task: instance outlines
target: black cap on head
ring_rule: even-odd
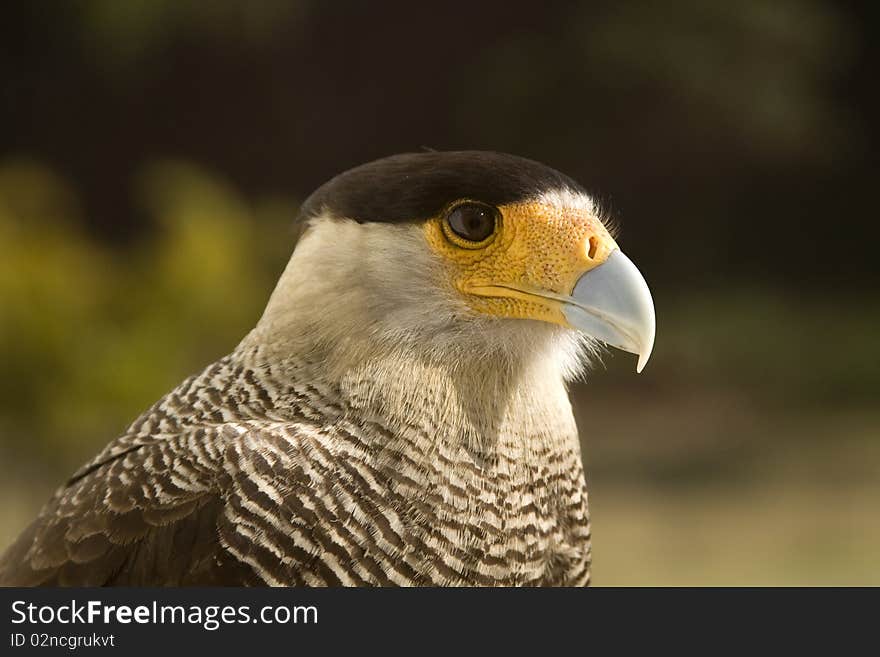
[[[334,216],[364,222],[404,223],[425,220],[438,214],[448,203],[464,198],[485,202],[496,206],[525,200],[550,190],[565,189],[583,192],[583,188],[564,174],[532,160],[502,153],[479,151],[450,151],[400,154],[384,158],[356,167],[336,176],[316,190],[303,204],[300,215],[303,221],[327,211]]]

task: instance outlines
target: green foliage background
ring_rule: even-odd
[[[5,438],[3,447],[25,456],[47,456],[51,467],[70,467],[130,422],[158,392],[174,386],[180,379],[231,349],[256,319],[292,246],[292,217],[296,206],[286,199],[267,199],[247,203],[227,184],[192,165],[164,162],[147,165],[132,190],[158,229],[147,239],[116,250],[90,237],[81,219],[77,196],[66,181],[46,167],[32,162],[8,161],[0,165],[0,241],[6,254],[0,263],[0,352],[5,371],[0,386],[0,430]]]

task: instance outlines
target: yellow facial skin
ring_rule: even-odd
[[[617,245],[602,223],[586,209],[573,209],[535,202],[499,206],[500,216],[494,235],[475,248],[466,248],[467,244],[444,228],[445,214],[426,222],[424,229],[428,243],[434,252],[441,256],[452,286],[463,294],[468,304],[475,311],[497,317],[535,319],[568,326],[562,311],[562,302],[552,296],[567,297],[583,274],[603,263]]]

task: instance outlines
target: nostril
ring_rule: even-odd
[[[598,247],[598,239],[594,236],[589,237],[589,244],[588,257],[591,259],[595,259],[596,254]]]

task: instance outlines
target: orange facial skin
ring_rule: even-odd
[[[426,222],[424,228],[428,244],[441,258],[452,286],[464,295],[468,304],[474,311],[499,317],[537,319],[567,326],[558,297],[568,297],[580,276],[604,262],[617,245],[603,224],[589,209],[567,208],[535,201],[524,203],[499,206],[500,218],[491,237],[476,245],[468,243],[450,232],[444,214]]]

